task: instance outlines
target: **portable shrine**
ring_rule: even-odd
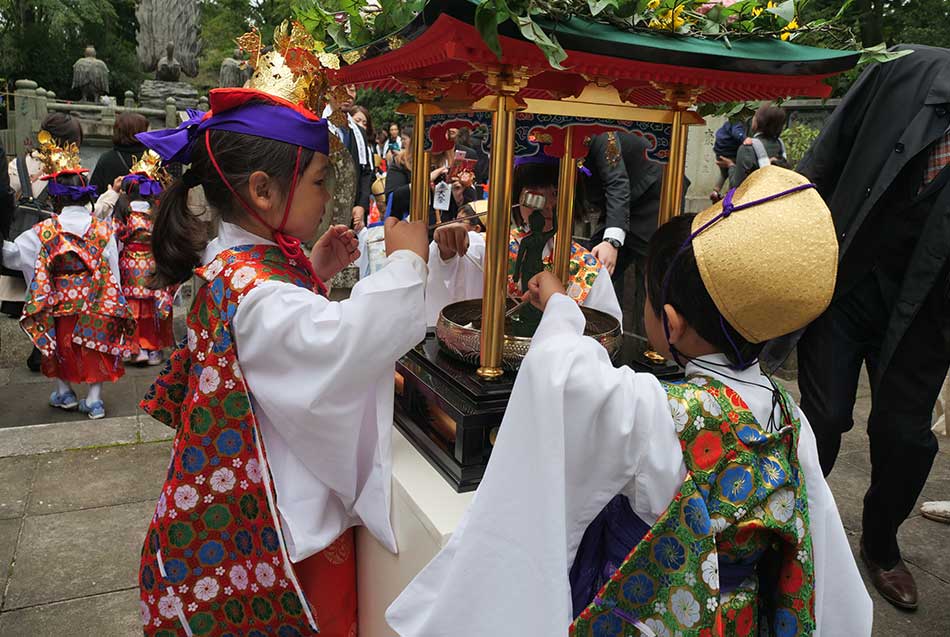
[[[554,29],[568,56],[561,71],[553,69],[541,51],[510,23],[500,25],[501,59],[486,46],[474,25],[477,3],[473,0],[432,0],[407,28],[367,48],[361,60],[336,71],[334,82],[408,93],[415,99],[400,110],[414,119],[411,219],[429,219],[429,155],[451,148],[448,130],[486,125],[490,133],[483,146],[491,157],[483,299],[447,306],[436,329],[397,364],[395,424],[457,491],[474,490],[482,476],[512,388],[518,363],[531,340],[505,334],[506,312],[512,303],[507,294],[512,171],[515,157],[543,153],[560,160],[557,230],[553,260],[555,274],[566,281],[572,237],[576,168],[592,135],[611,130],[627,130],[646,136],[651,145],[650,158],[664,164],[659,224],[681,213],[688,127],[704,121],[693,109],[697,104],[782,98],[792,96],[828,97],[831,89],[822,80],[855,66],[859,53],[796,45],[776,39],[738,40],[729,47],[716,40],[627,31],[577,18],[554,25],[535,19],[545,28]],[[669,366],[643,358],[643,339],[623,334],[615,318],[587,310],[589,332],[616,354],[615,361],[662,374]]]

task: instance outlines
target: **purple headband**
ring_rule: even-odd
[[[87,195],[94,197],[97,195],[97,187],[93,185],[78,186],[61,184],[54,180],[50,180],[47,186],[47,191],[51,196],[60,197],[67,197],[76,202]]]
[[[193,146],[198,137],[207,130],[221,130],[280,141],[324,154],[329,155],[329,132],[325,119],[316,120],[308,118],[301,113],[286,106],[257,102],[250,102],[208,117],[205,112],[188,110],[189,118],[176,128],[140,133],[136,135],[137,139],[154,151],[166,162],[190,163]]]
[[[812,183],[806,183],[768,196],[760,199],[736,205],[732,201],[736,188],[729,190],[723,200],[723,210],[691,234],[680,247],[672,259],[664,276],[662,288],[660,308],[665,335],[676,362],[680,365],[675,347],[669,344],[670,333],[668,319],[662,309],[667,298],[673,267],[677,261],[696,238],[702,233],[734,212],[743,210],[775,200],[789,195],[817,187]],[[720,313],[719,321],[722,332],[732,347],[740,370],[747,369],[756,361],[745,361],[737,345],[727,329],[725,320]]]
[[[163,192],[163,188],[160,182],[150,178],[145,175],[136,173],[128,175],[123,178],[123,185],[128,182],[136,182],[139,186],[139,194],[145,197],[158,196]]]
[[[553,165],[557,165],[561,162],[559,158],[549,156],[543,153],[531,156],[524,156],[516,157],[514,163],[514,167],[517,168],[520,166],[531,164]],[[579,165],[578,170],[589,177],[592,175],[591,171],[583,165]]]

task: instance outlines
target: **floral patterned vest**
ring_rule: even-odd
[[[580,304],[587,298],[601,268],[599,261],[587,250],[575,242],[572,242],[571,255],[569,266],[569,279],[566,292],[568,296]],[[510,235],[508,269],[508,281],[509,295],[519,299],[522,294],[521,289],[513,279],[516,260],[521,241],[530,232],[517,228],[512,228]],[[553,269],[553,252],[543,259],[544,267],[549,271]]]
[[[126,222],[118,226],[116,232],[117,238],[125,244],[119,258],[119,263],[123,295],[128,299],[154,300],[157,318],[164,321],[171,315],[175,288],[156,290],[149,288],[149,278],[155,269],[155,262],[151,248],[152,229],[153,223],[149,213],[144,212],[130,211]]]
[[[104,254],[112,236],[110,223],[93,218],[84,237],[64,231],[57,217],[33,226],[42,246],[36,260],[34,280],[28,292],[20,325],[44,355],[53,356],[56,350],[55,317],[78,315],[72,341],[84,347],[112,356],[129,355],[133,345],[132,336],[135,332],[135,321]]]
[[[637,635],[641,627],[663,636],[745,636],[759,634],[759,625],[778,637],[810,636],[814,630],[814,575],[805,486],[797,459],[800,423],[796,419],[773,434],[763,430],[741,398],[733,390],[712,379],[697,377],[685,383],[665,385],[688,474],[672,503],[570,628],[574,637]],[[750,577],[721,591],[720,564],[747,568]],[[782,398],[787,410],[793,404],[783,389]]]
[[[317,623],[295,576],[284,545],[267,458],[234,345],[231,322],[244,295],[264,281],[283,281],[312,290],[318,287],[307,271],[270,246],[246,246],[224,251],[207,266],[195,272],[207,282],[198,292],[188,318],[188,335],[140,406],[156,419],[176,429],[171,465],[143,548],[140,569],[141,612],[146,636],[173,637],[178,635],[295,636],[316,634]]]

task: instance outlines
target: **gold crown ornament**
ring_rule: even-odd
[[[130,170],[130,174],[143,174],[149,179],[157,181],[167,188],[172,179],[163,166],[160,156],[152,150],[147,150],[142,156],[137,159],[133,156],[133,163]]]
[[[79,146],[75,143],[70,143],[61,147],[57,145],[56,141],[48,131],[42,130],[36,135],[39,147],[36,152],[43,167],[44,175],[49,176],[58,174],[67,171],[82,171]]]
[[[706,288],[724,319],[751,343],[760,343],[795,331],[807,325],[825,311],[830,303],[835,286],[838,260],[838,243],[830,211],[822,198],[803,175],[771,165],[755,170],[735,191],[731,200],[734,206],[758,201],[748,208],[737,210],[710,226],[693,239],[692,245],[697,265]],[[694,233],[723,212],[723,201],[697,215],[691,224]]]

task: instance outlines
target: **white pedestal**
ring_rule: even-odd
[[[414,577],[436,554],[445,545],[472,499],[474,492],[461,494],[455,492],[398,430],[394,430],[392,450],[393,460],[393,485],[391,518],[400,554],[393,555],[380,545],[364,527],[358,527],[356,532],[359,614],[359,633],[361,637],[395,637],[396,633],[389,628],[384,619],[385,610]]]

